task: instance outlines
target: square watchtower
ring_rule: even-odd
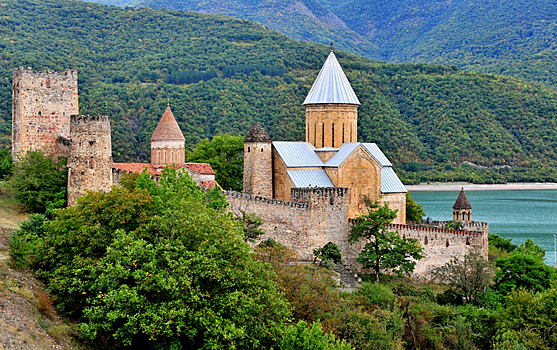
[[[57,137],[70,138],[70,116],[79,114],[78,99],[78,90],[77,71],[72,69],[59,72],[45,70],[41,71],[35,71],[31,68],[21,67],[13,71],[12,142],[12,153],[16,159],[20,156],[24,156],[28,151],[41,150],[48,156],[68,156],[61,153],[57,146]]]

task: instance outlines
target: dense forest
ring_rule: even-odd
[[[122,6],[142,6],[209,13],[219,13],[259,22],[292,38],[327,44],[332,41],[341,49],[370,58],[394,62],[424,62],[456,65],[462,69],[508,75],[553,86],[552,77],[545,73],[553,71],[539,61],[544,59],[533,55],[547,55],[546,50],[555,49],[556,28],[555,23],[556,8],[554,1],[540,0],[528,2],[483,0],[479,1],[465,0],[452,1],[404,0],[391,1],[371,0],[300,0],[264,1],[222,0],[209,2],[196,0],[167,0],[163,1],[143,0],[91,0],[97,2]]]
[[[252,123],[261,122],[274,140],[302,140],[304,136],[304,112],[302,103],[329,51],[327,46],[295,41],[255,23],[223,16],[176,11],[110,7],[70,0],[36,0],[30,1],[0,0],[0,129],[2,145],[8,146],[10,142],[11,114],[11,75],[14,68],[20,66],[58,70],[76,68],[79,72],[80,113],[109,115],[112,119],[114,161],[144,161],[148,160],[149,140],[168,100],[186,137],[186,147],[191,150],[200,140],[221,134],[243,135]],[[557,165],[556,145],[557,141],[557,95],[553,90],[510,78],[464,72],[453,66],[379,63],[339,51],[337,56],[362,103],[359,112],[359,140],[366,142],[376,142],[401,170],[416,161],[427,167],[456,166],[466,161],[485,166],[520,166],[545,168]],[[187,71],[218,75],[206,81],[180,85],[170,83],[169,76]]]

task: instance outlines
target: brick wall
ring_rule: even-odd
[[[70,116],[79,113],[78,103],[77,70],[67,70],[62,72],[46,71],[35,71],[31,68],[18,68],[13,71],[12,110],[12,151],[15,157],[24,156],[27,151],[38,150],[43,150],[47,156],[65,156],[65,154],[59,154],[59,149],[57,143],[58,137],[69,138],[70,130]]]

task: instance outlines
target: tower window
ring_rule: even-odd
[[[95,167],[95,162],[94,158],[91,157],[88,161],[88,166],[90,169],[94,169]]]
[[[314,127],[314,138],[313,140],[315,145],[317,144],[317,140],[316,135],[317,124],[315,122]]]
[[[263,152],[263,148],[261,148],[261,152]]]
[[[325,143],[324,144],[325,138],[325,126],[323,122],[322,127],[322,142],[321,147],[324,147]]]
[[[248,154],[250,151],[250,147],[248,147]]]
[[[332,125],[332,147],[335,147],[335,126],[333,122]]]
[[[345,127],[343,122],[342,127],[342,143],[345,143]]]
[[[352,140],[352,124],[350,124],[350,142],[354,142]]]

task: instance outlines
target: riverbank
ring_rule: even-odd
[[[414,185],[406,185],[407,190],[411,192],[422,192],[445,191],[459,191],[463,186],[466,191],[480,191],[503,190],[557,190],[557,183],[518,183],[496,184],[473,184],[460,182],[444,183],[433,183]]]

